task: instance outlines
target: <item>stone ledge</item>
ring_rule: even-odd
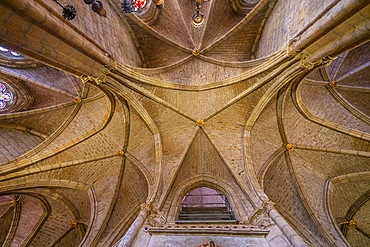
[[[163,234],[170,235],[168,234],[185,235],[216,235],[214,234],[221,235],[231,235],[246,236],[265,237],[269,232],[269,230],[261,229],[255,226],[248,225],[238,226],[232,225],[234,226],[229,226],[221,225],[217,226],[211,225],[213,226],[206,226],[182,225],[180,226],[175,226],[153,227],[149,227],[148,231],[152,235],[158,235]]]

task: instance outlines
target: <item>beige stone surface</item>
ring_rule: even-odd
[[[0,82],[8,85],[14,97],[0,112],[0,246],[13,246],[194,246],[213,237],[220,246],[369,246],[370,124],[370,3],[365,0],[306,1],[286,0],[200,0],[204,23],[199,25],[191,21],[196,7],[193,1],[164,0],[164,8],[158,10],[152,0],[141,13],[124,14],[119,0],[102,1],[107,17],[98,16],[84,1],[61,2],[76,6],[78,16],[69,21],[62,18],[62,9],[53,1],[2,0],[0,4],[0,75]],[[192,190],[204,186],[214,189],[227,197],[236,219],[235,223],[215,222],[200,222],[187,225],[176,222],[183,197]],[[9,51],[14,51],[22,55],[16,57]]]

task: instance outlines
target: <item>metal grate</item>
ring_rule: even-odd
[[[216,193],[204,193],[199,189],[197,194],[192,194],[193,191],[187,194],[184,198],[180,208],[177,223],[182,223],[186,224],[193,223],[235,223],[236,221],[231,207],[229,202],[226,197],[222,194],[213,190]],[[208,190],[212,189],[207,188]]]

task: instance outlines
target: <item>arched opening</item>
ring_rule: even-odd
[[[226,196],[220,192],[210,188],[206,187],[198,187],[185,195],[181,203],[178,216],[176,223],[190,224],[199,223],[236,223],[235,217],[230,204]]]

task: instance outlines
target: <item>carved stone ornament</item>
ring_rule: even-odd
[[[331,87],[335,87],[337,84],[337,82],[332,80],[330,81],[329,82],[329,86]]]
[[[163,226],[166,222],[164,216],[157,211],[152,210],[149,215],[148,217],[148,221],[149,225],[154,226]]]
[[[314,68],[315,67],[315,63],[310,62],[309,60],[310,56],[309,54],[305,52],[301,52],[300,55],[301,53],[300,67],[304,69],[310,70]]]
[[[311,70],[315,67],[323,65],[327,65],[331,63],[335,58],[331,57],[332,56],[327,56],[318,60],[319,61],[311,62],[310,59],[310,55],[305,51],[296,49],[295,46],[296,42],[300,39],[300,36],[289,41],[288,46],[287,44],[286,52],[288,56],[298,60],[300,60],[300,67],[303,69]]]
[[[294,149],[294,145],[290,143],[287,143],[289,144],[285,144],[287,145],[285,146],[287,151],[293,151]]]
[[[274,224],[272,220],[269,215],[269,212],[272,208],[273,210],[274,204],[271,202],[266,202],[263,208],[259,209],[254,213],[250,219],[250,223],[257,226],[259,228],[264,229],[268,227],[269,226]]]
[[[348,224],[349,224],[349,226],[354,228],[357,227],[357,222],[355,220],[351,219]]]
[[[149,213],[151,211],[152,205],[148,203],[143,203],[141,206],[141,210],[145,211]]]
[[[309,61],[310,55],[304,52],[300,52],[303,54],[301,59],[300,64],[301,68],[310,70],[314,68],[315,67],[326,65],[328,65],[336,58],[329,56],[327,56],[318,60],[314,62],[311,62]]]
[[[86,82],[91,82],[96,84],[98,85],[102,83],[106,82],[107,78],[106,74],[102,74],[102,75],[98,77],[94,77],[86,75],[82,75],[79,77],[83,83],[84,84],[88,83]]]
[[[197,126],[202,127],[204,124],[204,120],[200,119],[201,120],[197,120],[196,123]]]
[[[288,56],[292,57],[296,57],[297,55],[300,51],[300,50],[295,49],[295,43],[299,40],[299,36],[298,38],[293,38],[295,39],[290,40],[287,46],[286,51],[288,55]]]
[[[141,206],[141,210],[145,211],[149,214],[148,219],[148,221],[149,225],[154,226],[163,226],[166,222],[165,218],[164,217],[161,213],[156,210],[153,209],[152,204],[153,203],[143,203]]]

